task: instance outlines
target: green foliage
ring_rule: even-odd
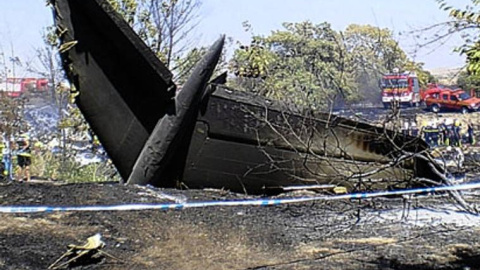
[[[24,99],[11,98],[0,92],[0,131],[1,135],[5,135],[8,137],[19,134],[27,130],[27,124],[23,116],[23,112],[25,103]],[[0,141],[3,139],[0,135]]]
[[[253,36],[251,44],[247,46],[241,45],[235,52],[230,68],[240,79],[233,83],[248,91],[255,91],[264,96],[276,99],[289,100],[295,103],[316,108],[325,108],[333,103],[336,97],[341,95],[348,100],[354,96],[355,86],[351,75],[352,71],[348,63],[348,54],[341,35],[333,30],[328,23],[324,23],[316,25],[308,21],[299,23],[283,23],[284,30],[273,31],[271,35],[266,37],[258,36]]]
[[[394,39],[392,31],[386,28],[380,28],[369,25],[359,25],[353,24],[348,26],[344,33],[345,38],[345,42],[349,52],[353,54],[353,63],[356,69],[363,69],[374,70],[383,73],[392,71],[395,68],[400,68],[404,67],[407,61],[407,57],[405,53],[400,47],[395,39]]]
[[[409,60],[408,60],[404,66],[403,67],[404,70],[411,71],[416,73],[419,81],[419,83],[422,88],[426,88],[427,84],[431,83],[435,83],[437,81],[435,77],[428,71],[423,69],[424,63],[418,62],[416,63]]]
[[[116,181],[120,181],[118,174],[116,174],[112,164],[108,162],[94,163],[83,166],[78,166],[80,165],[72,160],[73,159],[63,160],[62,156],[55,155],[49,152],[41,151],[37,151],[32,158],[31,174],[37,177],[55,180],[60,180],[70,182],[95,182]]]
[[[466,71],[462,71],[459,75],[457,81],[457,85],[461,88],[467,90],[467,91],[471,89],[480,90],[480,74],[470,74]]]
[[[204,47],[194,48],[186,53],[183,57],[177,57],[174,62],[176,69],[176,79],[175,81],[177,85],[183,85],[189,77],[196,65],[208,51],[208,48]],[[211,78],[213,78],[221,74],[225,69],[227,64],[225,58],[225,52],[223,52],[221,57]]]
[[[285,100],[319,109],[325,109],[340,99],[346,102],[352,102],[360,100],[377,101],[381,98],[378,82],[382,75],[396,68],[407,71],[415,71],[419,75],[421,82],[425,84],[429,79],[428,73],[423,70],[423,64],[410,61],[393,37],[392,32],[388,29],[383,29],[367,25],[350,25],[343,33],[332,30],[328,23],[314,24],[308,21],[299,23],[284,23],[284,30],[273,31],[268,37],[253,35],[250,45],[239,45],[230,64],[230,69],[237,77],[233,86],[249,91],[254,91],[266,97]],[[248,23],[244,27],[252,29]]]
[[[454,21],[449,31],[449,34],[459,32],[463,32],[462,36],[464,39],[464,43],[456,50],[467,56],[467,71],[471,74],[475,75],[480,74],[480,40],[478,37],[478,30],[480,27],[480,12],[479,8],[480,2],[479,0],[471,0],[471,4],[463,8],[455,8],[446,0],[436,0],[442,10],[448,11],[450,16]],[[475,34],[471,34],[473,28]]]
[[[394,68],[398,68],[402,70],[409,70],[407,66],[408,61],[405,52],[399,47],[398,43],[393,37],[392,31],[386,28],[380,28],[369,25],[360,25],[352,24],[347,27],[344,33],[345,43],[351,59],[350,63],[353,70],[354,79],[357,84],[359,95],[366,100],[374,102],[379,101],[380,97],[378,89],[378,81],[381,76],[386,73],[391,72]]]
[[[183,71],[188,69],[188,67],[178,66],[173,66],[173,62],[180,63],[189,61],[176,61],[183,56],[188,47],[186,40],[188,35],[195,26],[196,12],[201,3],[200,0],[164,0],[160,1],[156,0],[108,0],[114,9],[127,21],[140,37],[165,64],[169,68],[175,71],[178,67]]]
[[[108,1],[115,11],[116,10],[129,24],[133,25],[137,16],[137,9],[139,8],[138,1],[136,0],[108,0]]]
[[[1,49],[2,47],[0,43],[0,140],[2,140],[2,136],[5,135],[9,137],[26,131],[28,127],[23,115],[26,101],[26,98],[10,98],[5,91],[12,90],[12,86],[7,79],[9,77],[14,77],[18,75],[15,71],[17,66],[22,66],[26,63],[20,59],[15,53],[13,47],[11,53],[7,53]]]

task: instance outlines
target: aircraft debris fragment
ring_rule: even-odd
[[[377,188],[404,187],[412,184],[415,177],[436,179],[438,169],[424,153],[429,146],[421,139],[326,113],[317,113],[308,116],[281,103],[229,88],[216,80],[208,84],[223,47],[223,37],[219,38],[196,68],[186,84],[178,94],[170,72],[118,14],[113,11],[106,0],[54,0],[56,24],[67,30],[61,37],[61,44],[78,43],[61,54],[70,82],[79,92],[76,102],[123,178],[128,183],[165,187],[216,188],[249,193],[262,193],[266,187],[277,186],[323,184],[339,185],[349,189],[368,189],[370,184]],[[388,179],[388,181],[372,181],[366,185],[370,179]]]

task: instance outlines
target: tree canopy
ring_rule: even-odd
[[[298,104],[311,106],[315,108],[324,109],[338,101],[345,102],[351,102],[360,100],[377,101],[380,97],[378,82],[382,75],[392,71],[394,67],[407,71],[416,71],[423,85],[427,83],[431,76],[423,70],[423,63],[415,63],[410,60],[393,37],[392,31],[368,25],[349,25],[344,32],[334,31],[328,23],[314,24],[308,21],[297,23],[283,23],[283,30],[277,30],[266,36],[252,35],[250,45],[240,45],[235,51],[230,66],[231,70],[237,77],[233,85],[249,91],[253,91],[270,98],[289,100]]]
[[[451,5],[450,1],[446,0],[437,0],[441,9],[448,11],[450,16],[454,20],[449,24],[450,27],[447,33],[442,36],[447,36],[453,33],[457,33],[461,32],[464,39],[464,43],[458,47],[458,51],[462,54],[466,55],[467,59],[467,71],[471,74],[476,75],[480,74],[480,38],[479,34],[480,24],[480,0],[471,0],[471,4],[463,8],[456,8]]]
[[[404,69],[407,63],[407,57],[405,53],[400,47],[397,42],[393,37],[393,32],[386,28],[380,28],[369,25],[360,25],[352,24],[347,27],[344,33],[346,48],[351,55],[351,59],[350,63],[352,67],[354,80],[360,97],[370,101],[375,101],[380,99],[378,88],[378,79],[384,74],[390,72],[395,68],[400,68]]]
[[[317,109],[324,109],[339,102],[344,103],[363,101],[377,102],[380,98],[378,82],[382,75],[396,68],[406,71],[413,71],[417,73],[421,84],[425,85],[432,77],[423,68],[423,63],[416,63],[408,59],[407,55],[400,47],[391,30],[368,25],[349,25],[343,32],[334,30],[328,22],[316,24],[309,21],[295,23],[284,23],[282,29],[273,31],[267,36],[251,34],[250,44],[238,44],[229,65],[229,70],[237,76],[231,83],[233,87],[254,92],[269,98],[285,100]],[[191,69],[205,51],[205,48],[185,48],[182,43],[194,25],[195,12],[201,3],[201,0],[108,0],[112,5],[130,24],[159,57],[177,76],[176,80],[181,84],[188,75]],[[248,29],[250,25],[246,22],[244,27]]]
[[[138,34],[142,39],[157,55],[165,64],[168,68],[175,72],[179,69],[182,74],[184,67],[182,64],[190,61],[182,61],[184,54],[188,55],[187,51],[194,49],[187,46],[190,32],[196,26],[197,12],[201,4],[201,0],[164,0],[160,1],[156,0],[108,0],[114,9],[119,12]]]
[[[298,104],[317,106],[323,106],[334,99],[336,94],[343,93],[346,97],[350,97],[353,90],[353,83],[347,73],[352,73],[346,62],[346,50],[340,34],[332,30],[328,22],[316,25],[309,22],[300,23],[283,23],[285,30],[276,30],[268,37],[253,36],[250,46],[242,46],[235,51],[232,63],[232,67],[239,76],[254,79],[239,83],[251,91],[256,91],[268,97],[279,99],[289,99]]]

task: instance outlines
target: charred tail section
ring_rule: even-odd
[[[79,94],[76,99],[76,103],[101,142],[123,178],[127,179],[139,154],[158,121],[166,114],[168,108],[172,106],[175,89],[171,73],[164,65],[105,0],[52,0],[57,30],[62,44],[60,49],[63,65],[71,83]]]
[[[204,97],[207,83],[213,73],[222,52],[225,37],[221,37],[210,49],[209,51],[197,65],[193,72],[175,99],[175,107],[170,109],[174,114],[165,115],[158,123],[145,145],[135,165],[127,183],[141,184],[172,185],[172,179],[180,176],[183,169],[189,145],[200,107],[201,102]]]
[[[263,193],[265,188],[296,184],[332,184],[353,187],[367,178],[376,176],[387,180],[374,188],[405,187],[414,176],[436,178],[430,162],[413,154],[426,150],[427,146],[423,141],[380,128],[327,114],[305,114],[290,110],[283,104],[219,85],[225,81],[225,75],[216,79],[213,84],[207,85],[220,56],[224,41],[224,36],[215,43],[178,94],[170,72],[105,0],[50,0],[54,7],[57,31],[61,39],[61,54],[64,67],[72,84],[78,92],[77,104],[108,153],[124,180],[132,184],[152,184],[158,186],[174,186],[177,181],[194,188],[215,187],[250,193]]]

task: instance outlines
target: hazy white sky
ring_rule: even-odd
[[[347,25],[352,23],[361,24],[369,24],[392,29],[405,50],[417,61],[424,62],[427,68],[450,67],[456,67],[464,65],[464,59],[452,50],[462,42],[459,38],[452,38],[444,45],[432,51],[433,47],[413,54],[415,40],[412,35],[398,35],[399,32],[405,32],[448,20],[447,12],[439,10],[436,0],[276,0],[202,0],[203,3],[199,12],[200,20],[195,32],[197,38],[193,39],[199,45],[211,44],[221,33],[241,42],[249,42],[249,34],[243,31],[242,22],[249,20],[255,34],[268,34],[274,30],[281,29],[282,22],[298,22],[309,20],[315,23],[330,22],[335,30],[344,30]],[[14,54],[27,61],[35,57],[34,48],[42,45],[41,36],[42,29],[52,23],[51,11],[46,6],[46,0],[0,0],[0,50],[9,56],[13,48]],[[470,0],[450,0],[460,7],[467,5]]]

